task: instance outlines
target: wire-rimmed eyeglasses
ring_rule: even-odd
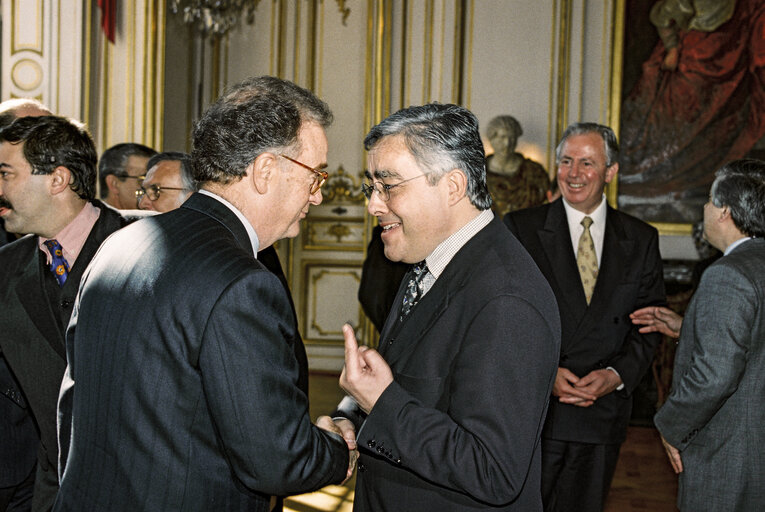
[[[371,199],[373,192],[376,191],[381,199],[386,202],[390,200],[390,191],[395,188],[405,183],[423,176],[431,175],[431,172],[427,172],[417,176],[404,180],[394,184],[386,184],[379,181],[373,181],[367,184],[362,184],[362,192],[367,199]]]
[[[315,168],[309,166],[301,162],[283,154],[278,155],[308,170],[315,174],[314,181],[310,190],[310,194],[314,194],[321,188],[328,178],[328,172],[323,169],[327,169],[327,164],[323,164]]]
[[[170,190],[184,191],[190,189],[184,188],[162,186],[157,184],[152,184],[145,187],[143,186],[139,187],[135,192],[136,197],[139,202],[145,194],[151,201],[157,201],[163,191]]]

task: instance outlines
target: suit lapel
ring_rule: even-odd
[[[50,307],[49,301],[44,292],[44,277],[40,272],[44,270],[40,261],[41,257],[36,247],[36,237],[34,237],[35,245],[26,265],[16,279],[15,290],[20,303],[24,309],[27,317],[55,352],[65,359],[65,353],[63,337],[53,312]]]
[[[610,301],[616,287],[625,280],[626,267],[621,263],[630,260],[635,248],[635,241],[627,238],[620,219],[613,209],[609,206],[607,210],[603,247],[597,281],[591,302],[582,321],[578,326],[575,336],[590,329],[595,324],[603,321],[603,313],[609,310]]]
[[[551,266],[549,272],[553,275],[555,283],[560,291],[558,295],[559,300],[563,299],[567,305],[562,311],[569,311],[578,320],[586,313],[587,305],[579,273],[576,266],[576,258],[571,245],[571,236],[569,231],[568,222],[562,200],[558,199],[549,209],[544,227],[538,231],[538,237]]]

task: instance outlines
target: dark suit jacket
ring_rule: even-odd
[[[56,405],[65,368],[64,331],[70,317],[80,278],[101,243],[112,233],[129,221],[112,208],[94,200],[101,213],[72,268],[55,308],[53,308],[46,292],[46,280],[52,276],[37,245],[37,236],[29,235],[0,248],[0,268],[4,269],[0,290],[0,346],[22,389],[40,432],[41,444],[38,460],[43,468],[55,470],[57,462]]]
[[[359,461],[354,511],[460,511],[471,510],[542,511],[540,481],[541,462],[540,435],[557,365],[561,329],[553,293],[527,253],[496,217],[458,252],[429,291],[401,324],[398,306],[392,309],[381,336],[380,351],[393,370],[394,378],[358,431]],[[357,410],[343,409],[348,417],[356,417]],[[395,304],[400,304],[401,289]]]
[[[65,463],[55,510],[201,510],[268,510],[270,496],[307,492],[345,479],[349,451],[340,436],[326,433],[310,423],[307,397],[297,386],[300,371],[294,350],[296,327],[288,298],[280,281],[255,258],[245,228],[231,210],[213,198],[197,193],[176,210],[134,223],[107,240],[84,277],[67,338],[68,367],[60,399],[60,440]]]
[[[587,305],[576,263],[563,202],[559,199],[551,204],[506,214],[504,221],[529,252],[553,289],[559,306],[562,328],[562,339],[559,365],[581,377],[596,369],[612,367],[618,371],[625,388],[600,398],[591,406],[586,408],[560,403],[555,396],[551,401],[544,433],[545,438],[588,443],[621,443],[624,439],[631,412],[631,394],[648,368],[660,339],[658,334],[640,334],[629,318],[629,313],[644,306],[664,304],[665,297],[657,230],[633,217],[608,207],[600,269],[591,304]]]
[[[656,425],[669,443],[680,450],[683,466],[679,481],[678,506],[682,511],[760,511],[765,507],[765,329],[765,239],[754,239],[745,242],[712,265],[705,271],[684,318],[674,366],[672,390],[666,402],[655,417]]]
[[[19,385],[7,365],[4,356],[0,352],[0,488],[12,487],[18,485],[28,477],[34,468],[39,442],[39,435]]]

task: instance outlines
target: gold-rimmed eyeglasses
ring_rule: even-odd
[[[323,169],[327,169],[327,164],[322,164],[315,168],[309,166],[301,162],[283,154],[278,155],[291,162],[296,164],[310,171],[315,175],[313,183],[310,190],[310,194],[314,194],[321,188],[328,178],[328,172]]]
[[[151,201],[157,201],[163,191],[170,190],[184,191],[190,189],[184,188],[162,186],[157,184],[153,184],[145,187],[143,186],[139,187],[135,192],[137,200],[140,201],[145,194]]]
[[[379,181],[373,181],[368,184],[362,184],[362,192],[367,199],[371,199],[373,192],[377,192],[380,198],[385,202],[390,201],[390,191],[395,188],[405,183],[424,176],[430,175],[432,171],[430,171],[408,179],[406,179],[394,184],[386,184]]]

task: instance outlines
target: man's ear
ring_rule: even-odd
[[[246,171],[246,175],[251,181],[255,189],[261,194],[266,194],[278,170],[277,155],[269,152],[265,152],[260,154],[248,167]]]
[[[613,163],[610,167],[607,167],[605,177],[605,183],[610,183],[614,178],[617,174],[619,169],[619,166],[618,161],[617,163]]]
[[[72,174],[70,170],[63,166],[57,166],[50,175],[50,191],[52,196],[63,192],[69,189],[72,181]]]
[[[463,171],[457,169],[453,169],[446,174],[443,179],[447,179],[449,200],[448,202],[450,206],[455,204],[465,197],[467,193],[467,178]]]
[[[118,196],[119,190],[117,184],[119,180],[115,175],[106,175],[105,182],[110,196],[113,197]]]

